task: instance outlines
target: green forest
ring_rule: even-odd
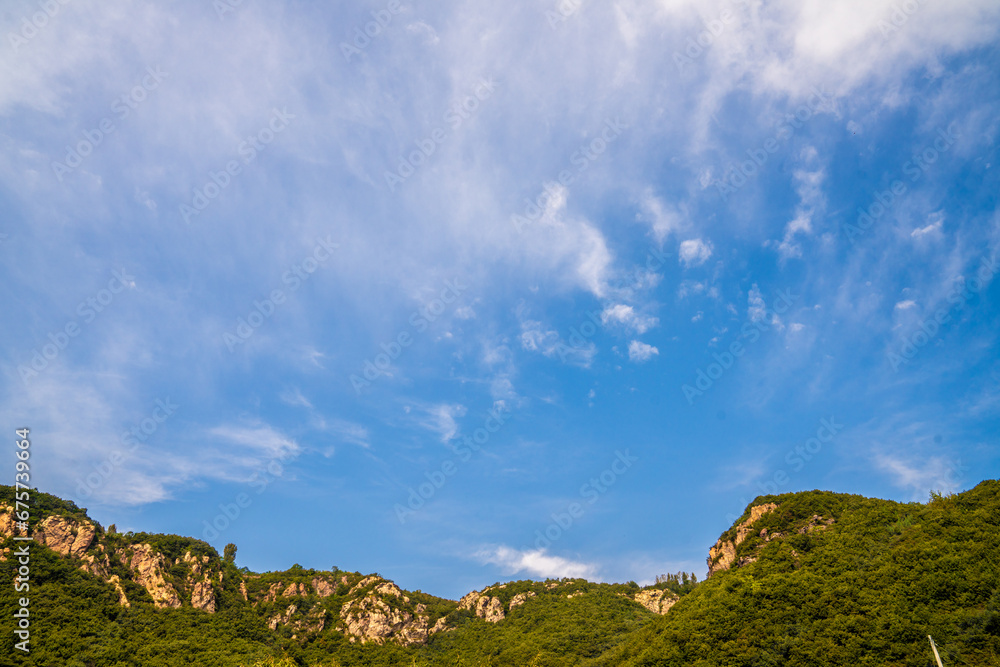
[[[15,649],[13,613],[22,594],[13,589],[19,563],[10,555],[19,546],[9,530],[4,540],[2,601],[7,627],[0,644],[0,664],[81,667],[212,665],[237,667],[278,666],[444,665],[635,666],[901,665],[923,667],[933,664],[927,635],[935,637],[944,665],[1000,665],[1000,481],[985,481],[967,492],[946,496],[935,494],[925,503],[903,503],[821,491],[758,497],[719,539],[736,545],[732,564],[702,581],[687,572],[660,578],[654,586],[596,583],[575,579],[497,583],[481,591],[481,608],[419,592],[400,591],[379,575],[292,567],[282,572],[254,573],[239,567],[237,546],[226,547],[223,558],[206,542],[181,536],[118,532],[100,527],[87,555],[109,555],[104,577],[83,571],[79,556],[66,556],[34,543],[30,550],[30,654]],[[148,544],[162,557],[161,581],[177,590],[178,608],[159,608],[124,555],[133,544]],[[373,613],[392,620],[409,619],[418,641],[400,641],[397,636],[366,642],[348,632],[348,621],[365,626]],[[50,515],[87,522],[86,511],[51,495],[32,492],[31,531]],[[215,613],[191,606],[199,576],[211,582]],[[637,600],[651,598],[675,601],[666,613],[655,613]],[[14,489],[0,486],[0,505],[13,505]],[[753,506],[777,505],[747,525]],[[123,607],[113,575],[130,603]],[[488,613],[503,614],[491,623]]]

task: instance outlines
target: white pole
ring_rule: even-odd
[[[928,635],[929,640],[935,657],[938,665],[938,667],[943,667],[938,651],[932,637]]]

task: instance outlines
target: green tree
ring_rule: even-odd
[[[224,560],[229,563],[234,563],[237,551],[237,546],[233,543],[228,543],[224,548]]]

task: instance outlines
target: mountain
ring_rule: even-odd
[[[0,485],[0,570],[8,582],[18,577],[19,555],[29,543],[27,591],[0,588],[3,606],[13,614],[27,595],[31,653],[15,649],[16,633],[2,635],[0,664],[89,666],[438,665],[867,665],[928,665],[928,634],[935,636],[946,664],[1000,664],[1000,481],[988,481],[954,496],[933,495],[929,503],[904,503],[817,491],[758,497],[708,551],[709,578],[699,584],[693,575],[671,576],[654,586],[596,583],[572,579],[497,583],[455,601],[403,590],[378,574],[304,569],[297,564],[282,572],[254,573],[235,565],[236,546],[228,546],[223,557],[203,540],[171,535],[120,532],[99,525],[71,502],[33,490],[27,541],[16,517],[14,488]]]

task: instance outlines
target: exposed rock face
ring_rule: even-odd
[[[418,623],[416,628],[412,627],[413,616],[406,612],[390,607],[387,603],[375,596],[369,595],[364,597],[347,602],[341,609],[340,616],[344,624],[346,634],[354,641],[358,639],[382,644],[393,639],[405,644],[426,640],[426,619],[423,620],[422,633]]]
[[[111,566],[109,559],[103,544],[98,544],[90,552],[82,555],[81,560],[83,561],[80,566],[83,570],[97,577],[110,581],[108,572]]]
[[[508,606],[508,610],[512,610],[514,608],[523,604],[529,599],[536,596],[536,593],[529,591],[528,592],[517,594],[510,602]]]
[[[272,617],[268,621],[268,627],[272,630],[276,629],[279,624],[285,624],[289,622],[297,609],[296,605],[292,603],[283,614],[278,614]]]
[[[498,598],[487,595],[490,590],[488,587],[482,593],[473,591],[462,598],[459,602],[459,608],[471,610],[478,617],[490,622],[496,623],[505,618],[503,606]]]
[[[79,522],[66,519],[60,516],[49,516],[36,525],[33,537],[35,541],[57,552],[62,556],[82,557],[92,542],[96,533],[95,526],[88,522]]]
[[[311,582],[311,584],[316,593],[320,598],[324,598],[328,597],[336,592],[336,586],[332,585],[328,580],[316,576]]]
[[[0,535],[5,538],[24,534],[24,531],[17,530],[15,527],[15,507],[8,505],[0,505]]]
[[[353,594],[376,582],[381,582],[364,596],[347,602],[341,609],[340,618],[345,632],[352,641],[371,641],[381,644],[391,641],[404,645],[424,644],[430,634],[445,629],[444,619],[439,619],[432,630],[428,628],[428,617],[425,604],[417,604],[412,613],[401,607],[411,601],[394,583],[369,575],[351,589]]]
[[[193,607],[213,614],[216,610],[216,601],[215,592],[211,582],[211,573],[208,569],[209,556],[205,555],[199,559],[188,551],[181,560],[189,565],[190,573],[188,580],[193,586],[191,592],[191,603]]]
[[[380,577],[373,575],[371,575],[364,578],[358,583],[349,591],[349,595],[352,595],[374,582],[381,581]]]
[[[210,582],[205,580],[194,583],[191,596],[192,607],[212,613],[216,612],[216,602],[214,590]]]
[[[805,526],[801,527],[797,532],[801,534],[812,532],[815,530],[823,530],[834,524],[835,520],[833,518],[825,519],[819,515],[813,515]]]
[[[301,584],[292,583],[280,594],[284,597],[294,597],[307,595],[307,590],[305,585],[300,583]]]
[[[750,509],[750,516],[737,526],[735,542],[719,539],[714,547],[710,548],[708,560],[709,571],[708,576],[710,577],[717,572],[727,570],[736,562],[736,548],[752,533],[752,525],[764,515],[778,508],[776,503],[767,503],[762,505],[755,506]],[[737,566],[745,564],[742,560]]]
[[[141,585],[148,591],[157,607],[179,608],[181,604],[176,590],[164,580],[163,573],[166,568],[166,560],[164,556],[156,551],[148,544],[132,544],[128,548],[119,550],[118,555],[133,573],[134,580]]]
[[[768,503],[750,508],[750,516],[737,527],[737,533],[735,543],[738,547],[750,534],[752,525],[764,515],[778,508],[776,503]]]
[[[290,604],[284,612],[271,617],[267,622],[269,628],[275,630],[279,624],[288,625],[300,632],[320,632],[325,628],[326,611],[321,605],[316,605],[307,615],[296,617],[295,616],[299,606],[295,604]]]
[[[115,587],[119,595],[119,604],[123,607],[127,608],[131,606],[128,600],[124,590],[121,585],[118,575],[112,575],[109,579],[109,583],[112,583]]]
[[[736,552],[735,545],[729,541],[724,541],[720,539],[714,547],[710,548],[709,555],[709,577],[719,571],[728,570],[736,559]]]
[[[374,590],[379,593],[385,595],[402,598],[404,601],[409,602],[409,598],[403,594],[402,590],[392,582],[386,582],[376,587]]]
[[[636,593],[634,600],[653,613],[664,614],[680,599],[677,595],[665,590],[643,590]]]
[[[282,586],[280,582],[278,583],[272,583],[269,588],[267,593],[264,595],[263,600],[265,602],[270,602],[276,600],[276,599],[282,590]]]

